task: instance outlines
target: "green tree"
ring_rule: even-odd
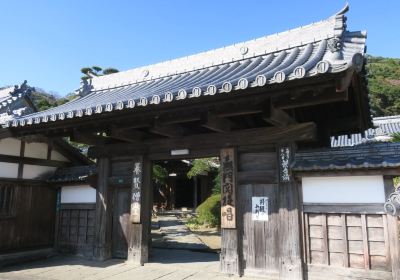
[[[80,70],[82,74],[84,74],[85,75],[80,78],[83,80],[85,80],[90,78],[94,76],[100,76],[107,75],[119,72],[119,70],[115,68],[110,67],[104,69],[98,66],[93,66],[91,67],[84,67]]]

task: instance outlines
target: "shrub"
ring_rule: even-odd
[[[197,213],[196,224],[212,227],[219,226],[221,221],[220,212],[221,207],[220,202],[221,197],[220,194],[216,194],[212,195],[208,198],[201,204],[197,207],[196,211]]]

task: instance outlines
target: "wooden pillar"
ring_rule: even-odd
[[[278,197],[279,209],[279,229],[278,227],[279,236],[278,240],[280,253],[279,266],[280,279],[303,279],[303,269],[302,262],[301,247],[300,210],[299,187],[296,183],[290,171],[290,162],[294,155],[295,147],[292,143],[289,145],[278,147],[279,177]]]
[[[132,182],[132,190],[131,197],[132,195],[131,208],[131,222],[130,235],[128,245],[128,261],[142,265],[148,261],[151,237],[150,239],[151,211],[151,199],[152,195],[151,174],[151,163],[147,157],[139,156],[135,156],[133,160],[134,162],[134,166]]]
[[[96,205],[95,228],[94,259],[99,260],[104,260],[108,259],[112,257],[112,250],[111,252],[112,244],[111,240],[112,226],[112,194],[109,188],[108,181],[110,170],[110,162],[109,158],[102,157],[98,159],[98,182],[96,192]]]
[[[400,279],[400,246],[399,235],[398,216],[387,215],[387,224],[389,239],[388,237],[389,245],[390,255],[393,279]],[[384,176],[385,196],[388,200],[390,194],[395,191],[394,184],[392,176]]]
[[[221,149],[220,157],[221,167],[221,192],[222,190],[221,199],[221,243],[220,266],[221,272],[229,274],[240,275],[242,274],[241,256],[240,250],[241,242],[241,233],[239,224],[238,213],[236,205],[237,195],[237,156],[236,149],[232,148]]]

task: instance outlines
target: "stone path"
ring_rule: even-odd
[[[252,278],[223,275],[218,272],[219,266],[219,256],[214,253],[195,252],[187,250],[157,249],[153,249],[153,254],[151,262],[142,266],[134,265],[123,260],[110,260],[102,262],[91,261],[73,257],[58,256],[45,260],[37,261],[10,267],[0,270],[0,279],[5,280],[101,280],[105,279],[114,280],[125,280],[123,279],[138,280],[195,280],[206,279],[215,280],[234,279],[251,280]]]
[[[196,234],[193,234],[185,225],[182,219],[177,218],[177,215],[171,214],[167,215],[163,214],[158,216],[159,229],[152,230],[153,241],[152,246],[158,248],[170,248],[177,249],[200,250],[209,250],[208,246],[203,243]]]

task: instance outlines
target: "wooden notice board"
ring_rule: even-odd
[[[140,156],[134,159],[134,160],[132,176],[131,197],[131,206],[130,221],[133,223],[140,223],[141,221],[141,200],[143,173],[143,160]]]
[[[221,163],[221,228],[229,228],[233,229],[236,228],[236,208],[235,210],[236,202],[235,192],[236,190],[236,167],[235,148],[227,148],[221,150],[221,155],[220,159]]]

